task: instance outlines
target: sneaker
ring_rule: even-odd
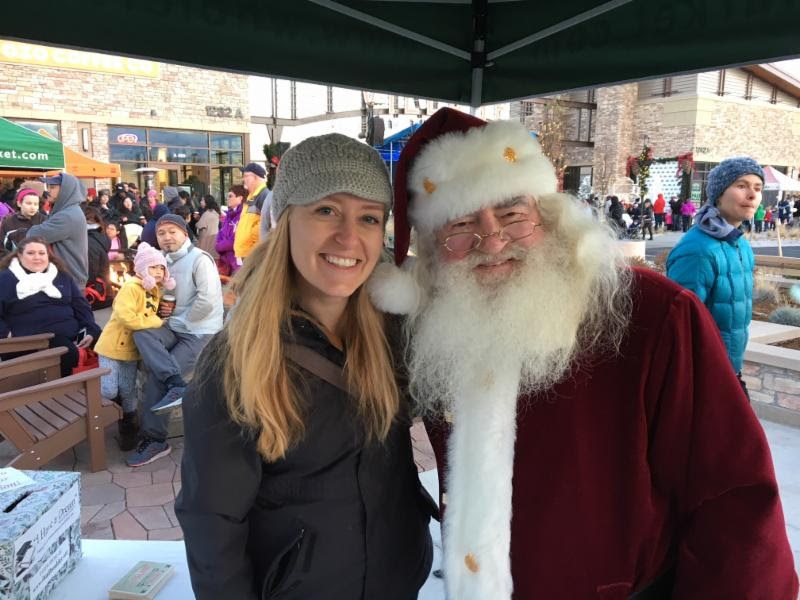
[[[150,463],[162,457],[169,455],[171,451],[171,447],[166,441],[161,442],[145,437],[140,442],[134,453],[129,456],[126,460],[126,464],[131,467],[139,467]]]
[[[161,401],[152,406],[150,410],[156,414],[160,414],[181,406],[182,402],[182,397],[185,391],[186,387],[171,387]]]

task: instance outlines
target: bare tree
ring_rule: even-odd
[[[567,111],[560,101],[560,96],[546,99],[538,126],[537,134],[543,152],[548,158],[555,168],[558,181],[558,189],[563,190],[563,177],[567,164],[565,138],[567,131]]]
[[[604,198],[609,192],[610,188],[615,176],[614,169],[614,159],[611,153],[607,149],[595,151],[595,156],[593,178],[594,189],[600,198]]]

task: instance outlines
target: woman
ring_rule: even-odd
[[[653,205],[649,198],[644,201],[642,212],[642,239],[645,240],[645,232],[649,233],[649,239],[653,241],[653,232],[654,210]]]
[[[197,228],[198,240],[197,247],[209,253],[212,257],[216,259],[218,255],[215,249],[216,240],[219,232],[219,225],[221,216],[219,206],[214,197],[210,195],[206,195],[200,200],[203,210],[197,224]]]
[[[624,207],[617,196],[610,196],[609,217],[611,224],[618,230],[618,235],[621,236],[627,231],[627,227],[623,220]]]
[[[692,221],[696,212],[696,207],[690,198],[686,198],[681,205],[680,211],[681,217],[681,224],[682,232],[686,233],[692,225]]]
[[[248,193],[242,185],[233,185],[227,195],[227,211],[216,240],[215,248],[219,256],[217,263],[220,274],[230,276],[238,270],[241,264],[236,258],[234,250],[234,242],[236,230],[242,211],[244,201]]]
[[[426,579],[432,558],[428,522],[434,507],[419,484],[410,444],[408,408],[398,391],[382,317],[371,304],[363,285],[380,257],[391,196],[386,170],[376,151],[339,133],[307,139],[285,153],[276,184],[273,205],[277,222],[268,239],[255,248],[234,280],[239,301],[228,325],[209,344],[197,363],[194,381],[183,404],[186,437],[182,468],[182,490],[175,509],[183,530],[196,598],[413,600]],[[325,364],[334,374],[325,376],[319,364]]]
[[[149,189],[146,194],[146,195],[139,203],[139,207],[142,214],[148,223],[154,219],[154,211],[158,203],[157,199],[158,193],[155,189]]]
[[[109,240],[108,260],[112,261],[125,260],[127,257],[128,246],[124,228],[120,227],[119,223],[113,222],[108,222],[105,226],[105,233]]]
[[[141,224],[140,221],[144,219],[141,211],[138,205],[133,202],[135,201],[128,196],[126,196],[122,201],[119,211],[119,222],[124,226],[128,224]]]
[[[112,302],[111,291],[109,283],[109,262],[108,255],[110,248],[110,241],[106,233],[106,226],[98,210],[91,206],[87,206],[83,210],[87,222],[88,252],[88,278],[85,293],[88,302],[93,311],[110,306]]]
[[[50,341],[50,347],[66,347],[69,351],[61,357],[61,376],[69,376],[78,362],[79,348],[89,348],[100,332],[82,290],[79,290],[61,261],[52,252],[43,238],[35,236],[21,240],[16,250],[0,262],[0,338],[23,336],[44,333],[52,333],[56,336]]]

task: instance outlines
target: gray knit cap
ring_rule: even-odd
[[[281,159],[273,192],[272,216],[276,221],[289,205],[308,205],[334,193],[347,193],[365,199],[382,203],[389,209],[392,203],[392,193],[386,167],[377,151],[363,143],[338,133],[333,133],[309,138],[288,150]]]

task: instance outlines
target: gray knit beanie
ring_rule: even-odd
[[[392,203],[392,193],[386,167],[378,152],[366,144],[340,134],[334,133],[309,138],[289,149],[281,159],[273,192],[272,218],[277,220],[289,205],[309,205],[331,194],[345,193],[384,204],[388,210]]]
[[[765,177],[763,170],[759,164],[752,158],[745,156],[741,156],[723,160],[722,162],[711,170],[708,175],[706,190],[707,194],[707,203],[715,207],[718,198],[722,195],[725,190],[739,178],[745,175],[752,174],[760,177],[763,184]]]

